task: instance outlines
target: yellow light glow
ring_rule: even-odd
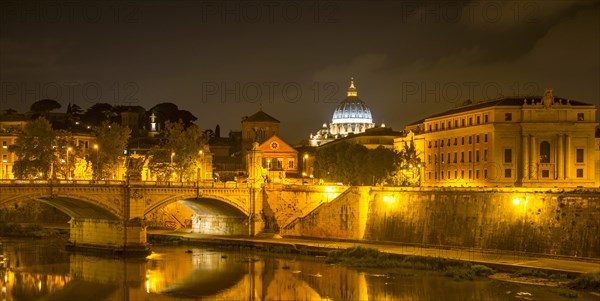
[[[333,190],[334,189],[330,186],[328,186],[324,189],[328,192],[332,192]]]
[[[393,203],[395,199],[394,196],[390,196],[386,195],[382,197],[383,201],[389,204]]]
[[[519,205],[521,201],[519,198],[514,198],[512,202],[513,202],[514,205]]]
[[[308,159],[309,155],[308,157],[308,154],[305,154],[304,157],[306,159]]]
[[[98,149],[98,145],[96,143],[93,147],[95,147],[93,148],[97,150]]]

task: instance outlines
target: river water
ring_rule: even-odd
[[[340,266],[323,263],[323,258],[297,258],[246,251],[225,251],[211,248],[187,246],[153,246],[153,254],[145,259],[118,259],[71,253],[64,251],[64,241],[59,239],[41,240],[0,238],[0,251],[5,259],[1,270],[2,300],[335,300],[574,300],[565,298],[547,288],[489,280],[467,281],[455,281],[435,273],[405,270],[392,274],[377,274],[360,272]],[[592,295],[583,295],[576,300],[594,299]]]

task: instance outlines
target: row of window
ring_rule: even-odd
[[[550,163],[550,145],[547,141],[540,142],[539,155],[539,163]],[[576,151],[576,163],[584,163],[584,149],[579,147]],[[513,163],[512,156],[512,149],[504,149],[504,163]]]
[[[489,123],[489,118],[487,113],[483,115],[478,115],[466,117],[458,119],[458,118],[451,120],[440,121],[435,123],[428,124],[428,132],[455,128],[469,126],[484,124]]]
[[[466,179],[471,180],[476,179],[480,179],[480,170],[475,170],[475,176],[473,179],[473,170],[468,170],[466,174],[464,170],[460,170],[460,178],[458,170],[453,170],[455,171],[439,172],[440,180],[450,180],[465,179],[465,174],[468,176]],[[433,173],[433,179],[432,176],[432,172],[428,172],[428,180],[438,180],[438,173],[437,171]],[[504,171],[504,178],[512,178],[512,169],[506,168]],[[576,169],[576,178],[584,178],[584,169]],[[549,178],[550,174],[550,170],[541,170],[541,178]],[[486,179],[488,178],[488,170],[484,168],[483,173],[483,178]],[[443,177],[446,175],[446,178]]]
[[[481,139],[480,138],[481,135],[483,135],[483,143],[488,142],[488,134],[476,134],[478,135],[470,136],[466,137],[467,139],[464,137],[460,137],[460,142],[461,145],[465,145],[465,141],[469,142],[468,143],[468,144],[472,144],[474,139],[476,143],[480,143]],[[450,138],[446,140],[443,139],[439,140],[439,143],[440,147],[448,146],[448,147],[453,145],[457,146],[459,142],[459,138],[457,136],[453,139]],[[438,146],[438,140],[434,140],[436,141],[429,141],[428,144],[428,148],[437,148]]]
[[[265,159],[267,158],[263,159],[263,166],[264,168],[273,169],[283,169],[284,163],[284,159],[280,158],[270,159]],[[289,169],[293,169],[295,165],[295,161],[292,159],[287,159],[287,168]]]
[[[465,151],[460,151],[460,162],[458,159],[458,152],[454,152],[452,158],[450,151],[446,157],[444,153],[440,154],[440,160],[442,164],[447,163],[465,163]],[[473,163],[473,151],[468,151],[467,154],[468,163]],[[476,163],[480,162],[480,150],[475,150],[475,161]],[[484,148],[483,153],[483,161],[488,161],[488,150]],[[433,162],[437,164],[438,162],[438,155],[434,153],[433,158]],[[432,156],[428,154],[428,163],[431,164],[432,162]]]

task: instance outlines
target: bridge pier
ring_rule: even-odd
[[[133,219],[125,222],[121,220],[113,220],[86,218],[73,218],[69,221],[70,225],[70,236],[67,248],[75,250],[87,250],[95,252],[132,255],[145,255],[150,253],[146,243],[146,228],[141,219]]]

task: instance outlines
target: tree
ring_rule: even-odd
[[[95,161],[97,165],[94,169],[94,179],[109,179],[117,174],[119,161],[123,155],[130,137],[131,131],[128,127],[124,127],[116,123],[112,123],[104,122],[96,131],[96,137],[98,145],[98,150],[93,153]]]
[[[77,163],[84,158],[84,149],[80,146],[78,146],[71,132],[64,130],[57,130],[56,133],[54,155],[56,159],[53,163],[53,178],[61,178],[65,179],[72,178],[77,178],[74,171],[77,167]]]
[[[399,158],[399,154],[381,146],[375,150],[370,150],[361,145],[342,142],[327,147],[319,148],[315,155],[315,172],[317,176],[327,181],[336,182],[341,182],[353,185],[374,185],[378,183],[382,183],[389,182],[398,166]]]
[[[54,100],[50,99],[43,99],[33,103],[30,107],[30,111],[34,112],[35,113],[47,113],[53,110],[59,109],[61,108],[61,104]]]
[[[169,180],[174,174],[179,181],[187,180],[188,181],[193,181],[197,179],[197,175],[200,162],[199,163],[200,156],[199,152],[205,143],[202,132],[198,126],[194,125],[186,128],[183,122],[170,122],[166,121],[161,142],[150,150],[152,158],[149,165],[151,171],[157,175],[158,180]]]
[[[398,167],[399,172],[398,172],[397,176],[396,184],[403,186],[419,186],[420,184],[421,176],[420,172],[423,165],[421,161],[420,155],[417,151],[413,140],[411,140],[410,143],[405,141],[403,148],[400,152],[400,163]]]
[[[112,115],[112,105],[105,103],[97,103],[90,107],[89,107],[83,115],[83,120],[88,124],[96,126],[101,126],[105,122],[109,122]]]
[[[9,151],[14,152],[18,159],[14,162],[13,172],[17,178],[39,178],[48,179],[51,175],[51,169],[56,157],[54,148],[56,139],[56,134],[48,120],[42,117],[27,123],[23,131],[18,136],[15,143],[9,147]]]

